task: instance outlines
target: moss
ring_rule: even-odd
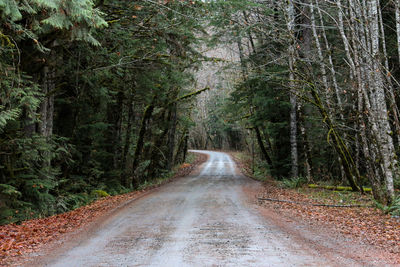
[[[320,189],[324,189],[338,191],[352,191],[352,188],[349,186],[334,186],[326,185],[326,186],[314,184],[309,184],[308,187],[311,188],[316,189],[316,188]],[[372,192],[372,189],[368,187],[365,187],[363,188],[364,192]]]
[[[100,190],[93,190],[91,193],[92,196],[99,198],[104,197],[108,197],[109,195],[106,191]]]
[[[352,191],[352,188],[347,186],[338,186],[335,188],[333,188],[337,191]]]

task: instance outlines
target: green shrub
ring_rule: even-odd
[[[394,199],[394,201],[388,206],[383,205],[377,202],[375,202],[376,206],[384,212],[392,215],[393,216],[400,216],[400,195],[397,195]]]
[[[294,178],[287,179],[283,179],[281,182],[282,187],[287,188],[292,188],[292,189],[301,187],[302,186],[307,183],[307,179],[303,177],[292,177]]]
[[[400,216],[400,195],[399,195],[397,196],[396,196],[392,204],[388,207],[388,211],[391,215],[396,216]]]
[[[396,189],[400,189],[400,177],[395,177],[394,182],[394,188]]]

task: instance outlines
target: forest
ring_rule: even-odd
[[[400,210],[398,191],[400,184],[398,160],[400,139],[399,99],[400,77],[400,3],[392,0],[338,0],[334,1],[302,0],[275,1],[267,0],[228,0],[224,1],[148,0],[123,1],[117,0],[0,0],[0,224],[47,216],[75,209],[102,195],[115,195],[135,190],[157,178],[170,176],[175,166],[184,162],[189,148],[245,151],[253,154],[258,170],[276,179],[290,179],[316,183],[321,181],[350,186],[352,190],[363,193],[365,187],[371,187],[374,198],[380,205]],[[199,73],[208,71],[219,77],[206,84],[197,80]],[[206,54],[218,48],[235,55],[232,59]]]
[[[197,117],[196,132],[191,135],[191,145],[197,147],[209,146],[224,149],[237,149],[255,153],[253,172],[280,180],[288,180],[294,184],[321,182],[336,185],[346,185],[361,193],[371,190],[374,198],[377,202],[398,213],[400,201],[398,195],[400,184],[398,169],[398,160],[400,135],[398,102],[400,43],[400,14],[398,1],[361,0],[353,1],[330,1],[304,0],[300,1],[225,1],[212,4],[223,8],[214,16],[211,23],[214,34],[212,38],[215,42],[222,39],[226,43],[230,43],[237,53],[237,64],[225,67],[236,70],[236,75],[229,84],[222,82],[222,86],[228,86],[229,98],[213,90],[204,100],[204,114]],[[200,120],[207,120],[205,124],[200,124]]]

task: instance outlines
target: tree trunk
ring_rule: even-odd
[[[338,12],[338,25],[340,34],[343,41],[344,46],[346,54],[346,58],[347,58],[349,65],[350,63],[351,70],[354,75],[355,71],[355,65],[352,57],[350,51],[350,45],[344,29],[342,4],[340,0],[337,0]]]
[[[54,108],[55,81],[55,69],[49,66],[44,66],[42,74],[42,91],[44,95],[44,98],[40,106],[40,112],[39,110],[40,117],[40,121],[38,124],[38,130],[39,134],[47,138],[49,138],[53,133]]]
[[[309,142],[305,125],[306,124],[302,110],[304,109],[302,107],[299,111],[299,117],[300,131],[302,139],[304,155],[304,162],[306,177],[309,183],[310,182],[311,182],[313,178],[313,167],[312,160],[310,143]]]
[[[394,186],[393,184],[394,170],[397,166],[397,162],[395,158],[394,147],[392,138],[390,134],[391,130],[387,114],[388,114],[387,110],[384,84],[382,74],[380,69],[379,44],[379,31],[378,8],[378,0],[370,0],[368,6],[369,12],[369,16],[371,40],[371,55],[373,63],[372,68],[370,72],[372,89],[370,88],[372,94],[371,98],[374,98],[373,116],[377,116],[374,120],[378,122],[377,135],[377,139],[379,143],[379,147],[382,160],[381,165],[383,169],[386,188],[389,202],[394,198]]]
[[[374,127],[374,123],[368,115],[371,111],[371,104],[366,89],[368,85],[367,71],[365,67],[366,65],[370,65],[365,55],[368,49],[367,47],[364,26],[364,24],[359,22],[362,17],[362,13],[359,5],[352,1],[350,1],[350,19],[353,23],[352,27],[350,27],[351,31],[355,67],[355,71],[354,75],[356,79],[353,86],[357,88],[358,104],[357,124],[360,128],[359,134],[361,143],[361,147],[364,155],[364,164],[367,176],[372,186],[374,196],[377,201],[381,202],[385,202],[385,193],[382,191],[383,187],[380,177],[377,156],[377,147],[375,139],[373,136],[368,136],[371,132],[369,129]]]
[[[185,146],[185,140],[186,140],[188,135],[187,130],[188,129],[184,129],[180,138],[179,139],[178,145],[176,150],[175,159],[176,163],[180,163],[179,164],[184,162],[185,154],[185,150],[184,152]]]
[[[189,134],[188,133],[185,137],[184,145],[183,154],[183,162],[187,161],[186,160],[188,149]]]
[[[273,163],[270,156],[267,151],[264,145],[259,128],[256,126],[253,128],[256,134],[256,138],[261,151],[264,158],[270,166],[271,167],[273,167]]]
[[[397,47],[398,57],[399,63],[400,61],[400,2],[398,0],[394,0],[395,6],[395,12],[396,24],[397,42]]]
[[[120,152],[121,146],[121,124],[123,109],[123,94],[121,91],[117,93],[117,97],[116,101],[108,104],[107,107],[107,123],[110,125],[107,130],[106,140],[106,150],[112,157],[112,164],[107,168],[117,170],[120,166],[120,157],[122,153]]]
[[[394,88],[389,67],[389,62],[386,45],[384,26],[383,21],[382,14],[380,6],[378,6],[379,21],[381,37],[382,42],[382,46],[384,61],[385,71],[384,71],[388,86],[387,91],[390,95],[388,97],[393,118],[393,126],[395,130],[396,134],[397,143],[400,143],[400,127],[399,112],[397,107],[396,100],[394,92]]]
[[[316,89],[314,85],[310,85],[311,87],[311,94],[314,100],[315,104],[319,111],[323,119],[329,130],[328,134],[328,138],[330,141],[330,136],[333,136],[332,140],[332,144],[337,152],[339,157],[342,162],[343,168],[350,186],[352,187],[353,191],[362,191],[362,187],[358,186],[356,181],[360,181],[360,175],[351,156],[347,147],[337,131],[335,126],[328,113],[324,107],[320,99]]]
[[[155,101],[156,97],[154,96],[151,103],[147,106],[146,106],[142,120],[141,124],[138,138],[133,158],[132,169],[133,176],[132,179],[132,184],[134,188],[136,188],[141,184],[142,180],[140,177],[136,177],[135,172],[139,164],[139,160],[142,152],[143,147],[148,124],[148,123],[152,116],[155,106]]]
[[[175,102],[172,107],[171,113],[171,117],[169,129],[168,140],[168,147],[167,166],[167,171],[171,171],[174,165],[174,160],[175,142],[175,138],[177,122],[177,105]]]
[[[296,43],[294,33],[295,13],[293,0],[289,0],[287,3],[287,26],[291,39],[289,47],[289,72],[290,102],[291,106],[290,115],[290,135],[291,157],[291,177],[298,177],[298,160],[297,137],[297,96],[295,92],[295,85],[294,81],[295,77],[295,66],[296,62],[295,51],[295,45]]]
[[[127,120],[127,124],[125,132],[125,140],[122,155],[120,164],[121,176],[120,181],[121,179],[122,185],[123,184],[128,187],[130,182],[128,178],[127,179],[128,175],[127,171],[129,168],[129,166],[127,166],[127,157],[131,143],[130,140],[131,140],[131,136],[133,111],[133,105],[131,97],[129,97],[127,105],[128,109]]]
[[[311,1],[310,6],[311,19],[312,31],[317,51],[320,67],[323,84],[325,88],[326,99],[328,104],[329,107],[330,105],[330,88],[328,82],[327,74],[326,70],[326,66],[324,62],[324,58],[316,27],[315,13],[314,10],[314,5]],[[321,25],[322,29],[325,26]]]
[[[170,123],[172,115],[172,111],[168,111],[167,117],[165,116],[166,112],[166,108],[159,117],[158,119],[160,120],[164,120],[166,122],[163,130],[161,134],[156,138],[151,147],[151,152],[148,158],[150,158],[151,162],[147,168],[148,172],[148,177],[152,178],[155,177],[157,170],[166,166],[162,166],[161,161],[161,155],[163,158],[165,163],[166,161],[166,164],[168,159],[164,156],[164,152],[160,149],[163,147],[163,142],[166,141],[166,137],[169,132]],[[168,145],[168,138],[166,144]]]

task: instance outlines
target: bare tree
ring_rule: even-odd
[[[295,77],[296,53],[295,55],[296,38],[294,33],[295,23],[295,11],[294,4],[293,0],[289,0],[286,4],[286,13],[287,27],[290,39],[290,42],[288,50],[289,56],[289,76],[290,98],[291,109],[290,114],[290,135],[291,157],[291,162],[292,168],[291,173],[292,177],[298,177],[298,160],[297,137],[297,96],[295,90],[296,85],[294,81]]]

